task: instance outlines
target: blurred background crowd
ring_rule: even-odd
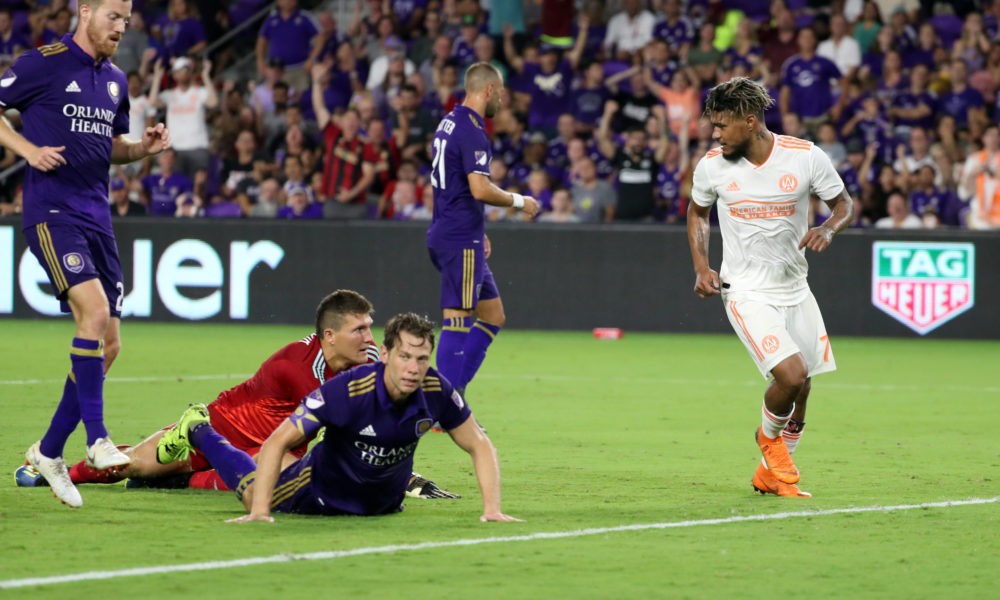
[[[173,149],[151,160],[114,168],[109,193],[111,215],[206,218],[330,219],[429,219],[432,213],[429,142],[441,117],[463,100],[463,71],[475,61],[493,62],[506,78],[504,109],[488,122],[494,153],[490,171],[498,186],[537,198],[543,206],[538,222],[683,222],[695,164],[713,144],[711,126],[701,118],[702,97],[710,87],[737,75],[761,80],[777,101],[765,117],[771,131],[812,140],[829,154],[857,203],[857,227],[989,229],[1000,226],[1000,79],[999,0],[447,0],[230,0],[134,0],[132,18],[114,61],[128,76],[133,138],[147,125],[164,120],[172,133]],[[25,50],[56,42],[75,27],[76,0],[0,0],[0,71]],[[18,214],[23,166],[8,150],[0,158],[0,215]],[[523,216],[488,206],[490,220],[521,220]],[[826,206],[815,201],[811,219],[823,221]],[[17,114],[4,115],[17,127]]]

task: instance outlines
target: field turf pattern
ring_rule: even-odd
[[[473,410],[500,451],[505,511],[527,522],[482,524],[480,499],[468,457],[443,434],[428,434],[417,451],[417,470],[464,497],[456,501],[407,500],[403,514],[374,518],[324,518],[278,515],[274,524],[225,524],[243,511],[230,492],[126,490],[124,485],[81,487],[86,506],[74,511],[58,504],[47,488],[17,489],[12,476],[26,448],[42,434],[57,401],[69,362],[70,321],[1,321],[0,456],[0,597],[23,598],[440,598],[995,598],[1000,557],[1000,503],[832,514],[749,521],[730,518],[1000,497],[1000,344],[991,342],[833,338],[839,372],[816,378],[797,462],[810,500],[754,496],[749,482],[759,455],[753,440],[764,383],[735,337],[629,333],[618,341],[596,341],[588,333],[503,331],[468,394]],[[134,443],[177,418],[190,401],[210,402],[219,391],[240,381],[277,347],[307,334],[310,327],[124,323],[124,348],[106,385],[106,420],[116,443]],[[492,538],[687,521],[687,526],[610,531],[586,535],[437,546],[328,558],[2,589],[9,580],[292,554]],[[66,447],[68,463],[83,457],[82,425]]]

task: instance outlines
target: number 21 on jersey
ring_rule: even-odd
[[[448,142],[439,138],[433,139],[433,154],[430,177],[432,186],[442,190],[446,188],[445,171],[445,150]]]

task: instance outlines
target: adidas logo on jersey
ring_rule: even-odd
[[[372,425],[368,425],[359,432],[359,435],[372,437],[376,437],[376,433]]]
[[[734,181],[733,180],[725,189],[725,191],[730,192],[736,192],[741,190],[740,186]]]
[[[65,88],[65,92],[73,92],[78,93],[82,91],[80,87],[77,82],[74,80]]]

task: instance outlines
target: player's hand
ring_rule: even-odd
[[[540,209],[540,205],[537,200],[530,196],[523,196],[524,200],[524,205],[521,211],[523,213],[530,219],[535,217],[538,213]]]
[[[66,160],[61,153],[65,150],[65,146],[54,147],[48,146],[43,146],[38,148],[28,156],[25,157],[30,165],[34,168],[40,171],[47,172],[66,164]]]
[[[170,147],[171,141],[169,131],[163,123],[159,123],[152,127],[147,127],[143,133],[141,144],[147,155],[152,155],[157,154]]]
[[[715,270],[709,269],[705,271],[697,273],[694,291],[700,298],[706,298],[720,294],[720,282],[718,274]]]
[[[318,84],[321,80],[328,70],[328,66],[324,63],[316,63],[311,66],[310,73],[313,82]]]
[[[822,252],[831,245],[834,233],[833,230],[823,225],[809,229],[799,244],[799,249],[807,248],[816,252]]]
[[[459,499],[460,495],[442,489],[433,482],[416,473],[413,473],[408,483],[405,494],[409,497],[413,498],[428,499]]]
[[[523,520],[500,512],[494,512],[492,513],[484,513],[480,518],[480,522],[523,522]]]
[[[272,516],[264,514],[258,514],[250,513],[237,518],[227,520],[226,523],[237,523],[260,522],[273,522],[274,520]]]

